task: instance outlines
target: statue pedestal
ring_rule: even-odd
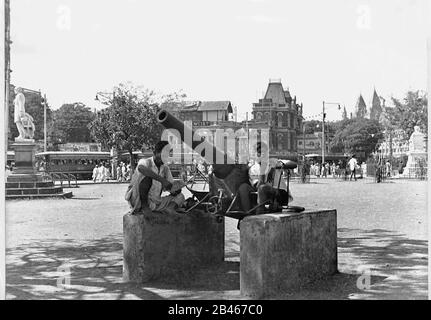
[[[416,178],[421,176],[422,172],[420,171],[425,170],[426,170],[427,166],[427,153],[425,152],[420,152],[414,151],[408,153],[408,158],[406,166],[401,176],[401,177],[408,178]]]
[[[15,166],[12,173],[7,177],[6,188],[6,199],[17,199],[56,198],[68,198],[72,197],[72,192],[63,192],[63,188],[60,186],[55,186],[52,180],[38,173],[35,167],[35,161],[36,145],[34,140],[28,139],[15,139],[15,143],[11,145],[15,152]]]
[[[15,143],[11,145],[15,152],[15,167],[13,170],[13,174],[24,175],[36,175],[35,162],[36,145],[34,140],[28,139],[19,140],[15,139]]]

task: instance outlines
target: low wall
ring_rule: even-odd
[[[213,215],[199,211],[186,214],[163,214],[155,212],[143,215],[134,215],[126,214],[123,218],[123,233],[124,237],[123,250],[124,257],[123,270],[123,280],[127,282],[143,282],[160,278],[176,278],[190,274],[199,267],[220,263],[224,262],[224,219],[218,219]]]
[[[317,279],[337,272],[337,215],[336,210],[321,210],[319,211],[308,211],[298,214],[269,214],[247,217],[241,222],[240,239],[240,286],[242,295],[255,298],[261,298],[281,294],[292,290],[296,290],[305,284]]]

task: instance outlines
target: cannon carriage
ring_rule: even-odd
[[[206,183],[210,186],[208,191],[196,190],[191,186],[187,185],[187,189],[193,194],[193,199],[188,201],[186,213],[198,208],[210,213],[221,217],[226,216],[240,220],[249,215],[264,213],[299,212],[304,211],[304,207],[289,206],[288,191],[282,202],[285,206],[273,206],[275,199],[269,199],[259,204],[257,192],[252,192],[250,196],[252,209],[244,211],[237,200],[239,195],[238,191],[240,186],[245,183],[249,183],[248,164],[231,164],[235,163],[228,155],[214,145],[210,144],[213,149],[213,157],[212,161],[213,169],[212,173],[208,175]],[[185,127],[184,123],[176,118],[166,110],[161,110],[157,117],[158,122],[167,129],[175,130],[179,133],[181,141],[188,143],[185,138],[186,130],[189,130],[189,136],[194,137],[195,133],[192,129]],[[290,171],[297,167],[296,162],[289,160],[279,160],[274,168],[272,168],[270,173],[272,186],[276,189],[280,189],[281,180],[287,175],[287,190],[289,190],[289,185]],[[190,141],[188,146],[195,150],[200,143],[209,143],[202,138],[200,141]],[[224,159],[224,163],[217,163],[215,159]],[[200,155],[204,157],[205,153]]]

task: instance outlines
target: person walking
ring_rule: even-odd
[[[100,182],[104,182],[105,180],[105,172],[104,168],[105,169],[103,164],[101,163],[100,162],[98,169],[97,167],[98,175],[97,181]]]
[[[357,161],[355,157],[355,155],[354,153],[351,157],[351,158],[348,163],[348,166],[350,170],[350,182],[352,179],[353,176],[356,182],[357,180],[356,175]]]
[[[124,161],[121,166],[121,172],[122,182],[125,181],[126,181],[126,167]]]
[[[386,168],[386,176],[389,177],[391,176],[391,165],[389,160],[387,160],[385,164]]]
[[[120,165],[117,165],[116,171],[117,181],[117,182],[121,182],[122,180],[121,168]]]
[[[96,183],[97,179],[98,179],[98,175],[99,171],[98,172],[98,167],[96,164],[93,170],[92,178],[94,183]]]

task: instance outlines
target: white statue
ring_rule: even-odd
[[[409,140],[409,151],[413,151],[424,152],[425,150],[425,136],[421,131],[420,127],[418,126],[414,126],[414,131],[411,136]]]
[[[32,116],[25,112],[25,97],[22,88],[16,87],[15,92],[16,96],[14,100],[14,121],[18,129],[19,135],[16,139],[17,140],[33,139],[35,130],[34,121]]]

